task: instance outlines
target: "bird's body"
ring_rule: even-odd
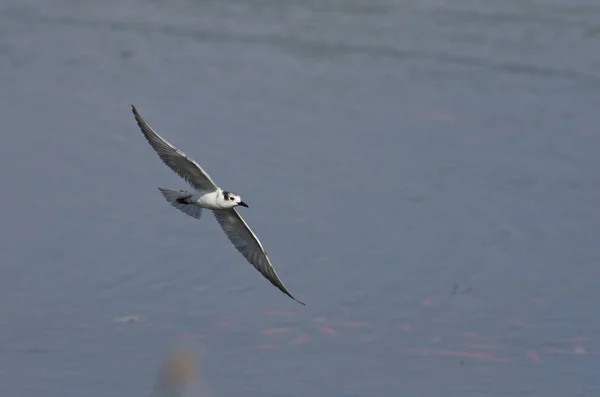
[[[224,198],[224,190],[218,189],[217,191],[205,193],[200,193],[200,196],[193,196],[196,198],[195,204],[201,207],[213,210],[226,209],[232,208],[238,205],[237,203],[233,203]]]
[[[166,191],[177,192],[177,196],[175,200],[179,203],[184,204],[196,205],[202,208],[213,210],[227,209],[232,208],[238,205],[238,203],[233,203],[224,198],[224,190],[218,189],[210,192],[202,191],[191,192],[183,190],[174,191],[160,188],[164,195]]]
[[[158,135],[141,117],[132,104],[132,111],[141,130],[147,140],[165,164],[185,180],[194,188],[194,192],[159,188],[166,200],[174,207],[194,218],[201,219],[203,209],[211,210],[220,226],[236,249],[266,278],[275,286],[291,298],[304,305],[304,303],[293,297],[287,290],[277,275],[259,240],[236,210],[235,207],[240,206],[248,207],[238,194],[219,188],[206,172],[192,159]]]

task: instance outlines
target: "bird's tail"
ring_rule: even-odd
[[[202,208],[190,200],[195,194],[182,190],[175,190],[162,188],[158,188],[168,202],[174,207],[178,209],[186,214],[200,220],[202,213]]]

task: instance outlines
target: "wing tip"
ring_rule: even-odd
[[[303,302],[299,300],[290,294],[289,292],[285,291],[284,293],[290,297],[292,299],[300,304],[304,306],[306,306],[306,303]]]
[[[130,104],[131,110],[138,126],[141,130],[143,134],[147,136],[147,134],[146,130],[151,129],[150,127],[145,121],[142,117],[137,110],[137,108],[132,104]]]
[[[139,114],[136,107],[132,104],[130,104],[130,107],[132,112],[137,119],[139,116]]]
[[[268,280],[274,285],[282,292],[290,298],[295,301],[304,306],[307,304],[299,300],[292,295],[278,278],[277,277],[277,282],[275,282],[269,278]]]

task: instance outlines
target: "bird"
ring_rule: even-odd
[[[200,165],[190,157],[164,139],[149,126],[140,115],[135,106],[131,104],[131,110],[142,133],[150,145],[166,165],[189,184],[195,191],[178,190],[158,188],[168,203],[177,209],[194,218],[200,219],[204,209],[211,210],[217,222],[229,240],[251,265],[284,294],[302,305],[306,304],[295,298],[287,289],[276,273],[260,241],[238,212],[235,207],[249,207],[241,198],[239,194],[220,188]]]

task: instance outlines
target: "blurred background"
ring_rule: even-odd
[[[183,380],[195,374],[213,397],[372,396],[596,396],[600,390],[600,288],[600,3],[590,0],[218,0],[53,0],[3,0],[0,4],[0,176],[0,395],[24,397],[149,396],[164,353],[180,340],[202,345],[202,367],[185,366]],[[128,105],[133,103],[153,128],[204,166],[220,186],[239,192],[250,207],[240,212],[260,238],[284,283],[307,307],[299,306],[265,281],[230,244],[208,212],[199,222],[169,207],[156,188],[187,188],[186,183],[161,163],[136,126]],[[198,391],[187,396],[210,396]]]
[[[198,370],[197,365],[198,356],[196,352],[189,347],[180,347],[172,348],[163,358],[157,374],[151,397],[178,397],[188,395],[198,395],[208,396],[207,391],[198,389],[198,383],[196,378]],[[194,394],[185,394],[187,393],[196,393]],[[194,386],[197,389],[193,390]]]

